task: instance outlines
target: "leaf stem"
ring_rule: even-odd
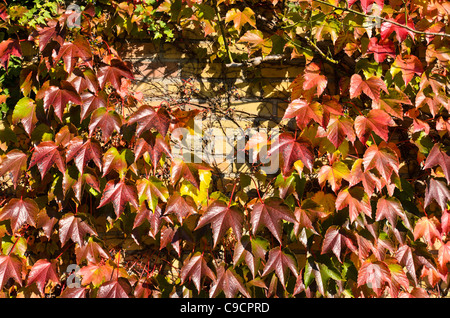
[[[237,183],[239,179],[240,178],[237,178],[234,183],[234,185],[231,193],[230,198],[228,205],[228,208],[230,208],[232,201],[233,196]]]
[[[263,202],[263,200],[262,200],[258,186],[256,183],[256,182],[253,178],[252,176],[251,179],[255,186],[255,188],[257,192],[260,202]]]
[[[61,253],[57,256],[55,260],[58,260],[61,256],[68,248],[74,244],[74,242],[72,242],[72,243],[65,246]]]
[[[119,276],[119,269],[120,255],[120,249],[118,254],[117,261],[117,275],[116,279],[118,280]]]
[[[8,253],[8,257],[12,251],[15,247],[18,242],[19,238],[20,237],[18,237],[11,248]]]

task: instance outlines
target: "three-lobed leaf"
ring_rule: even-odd
[[[197,225],[196,229],[203,227],[207,224],[211,224],[213,234],[214,248],[218,242],[224,235],[226,231],[230,228],[232,228],[235,235],[238,240],[240,240],[242,233],[242,225],[244,220],[244,216],[242,212],[235,206],[228,206],[224,203],[217,200],[209,205],[205,213],[201,217]]]
[[[35,263],[34,263],[30,271],[27,282],[27,287],[35,282],[41,294],[44,294],[44,289],[48,281],[52,281],[56,283],[60,282],[57,272],[56,267],[56,262],[51,262],[45,259],[40,259]]]
[[[16,189],[20,177],[22,173],[26,170],[27,166],[27,162],[28,156],[21,151],[16,149],[13,149],[3,156],[3,160],[0,163],[0,176],[7,174],[9,175],[13,183],[15,189]]]
[[[263,226],[267,228],[273,235],[277,239],[280,244],[282,244],[282,219],[289,222],[296,223],[295,217],[292,211],[287,206],[283,204],[282,200],[272,198],[266,200],[263,202],[259,202],[254,205],[251,212],[251,218],[250,222],[252,226],[252,233],[255,235]]]
[[[13,232],[17,232],[23,225],[28,224],[32,226],[36,226],[36,221],[39,208],[37,204],[33,199],[29,198],[19,198],[21,199],[12,198],[0,211],[0,220],[4,220],[9,219],[11,223],[11,227]]]
[[[283,175],[287,176],[291,174],[293,170],[294,164],[296,161],[300,160],[308,169],[313,170],[314,155],[311,143],[310,141],[301,137],[297,139],[289,133],[283,133],[279,135],[278,141],[274,143],[268,153],[270,157],[276,152],[280,153],[282,161],[281,169],[283,173]]]
[[[110,180],[106,185],[103,191],[99,204],[96,208],[100,208],[104,206],[110,202],[113,206],[114,211],[118,219],[123,212],[127,203],[129,203],[136,208],[139,206],[138,201],[136,189],[134,185],[129,184],[122,180],[118,182],[114,180]]]

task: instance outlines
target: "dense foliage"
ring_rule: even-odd
[[[2,122],[0,133],[0,192],[0,288],[3,297],[173,297],[177,296],[232,297],[408,297],[445,296],[448,292],[450,245],[447,236],[450,230],[449,87],[449,1],[348,0],[262,1],[218,0],[153,0],[120,2],[104,0],[81,6],[81,24],[75,27],[62,2],[13,1],[0,5],[0,95]],[[174,128],[192,128],[192,120],[199,110],[184,111],[182,105],[153,107],[145,105],[140,93],[129,90],[133,77],[130,66],[117,53],[125,38],[152,38],[156,41],[173,41],[188,28],[197,28],[219,44],[208,59],[222,62],[231,67],[253,67],[258,58],[287,59],[305,57],[305,70],[292,84],[292,98],[280,126],[279,144],[266,146],[281,153],[281,169],[277,175],[265,175],[256,164],[251,175],[242,174],[221,190],[214,185],[215,170],[205,164],[174,160],[169,143]],[[249,140],[247,148],[262,149],[254,140]],[[249,51],[241,53],[233,47],[244,44]],[[203,109],[206,115],[216,110]]]

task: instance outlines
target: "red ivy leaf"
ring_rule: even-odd
[[[374,54],[374,58],[377,63],[381,63],[385,60],[387,56],[391,56],[393,59],[395,56],[395,46],[393,42],[388,39],[382,40],[380,40],[376,37],[372,37],[369,42],[368,48],[366,53],[370,54]]]
[[[442,211],[441,220],[441,233],[447,235],[450,231],[450,210],[447,209]]]
[[[102,207],[108,203],[112,203],[117,219],[121,215],[125,207],[126,203],[132,204],[135,208],[139,207],[136,190],[134,185],[127,184],[122,180],[118,182],[114,180],[110,180],[106,185],[101,198],[98,208]]]
[[[348,4],[349,8],[351,6],[358,1],[359,1],[364,12],[365,14],[369,13],[369,9],[371,9],[373,3],[376,2],[377,5],[382,9],[384,5],[384,1],[382,0],[348,0]]]
[[[415,36],[413,32],[401,26],[392,24],[392,23],[386,21],[381,24],[381,40],[385,40],[394,32],[396,33],[396,37],[399,43],[403,42],[406,38],[408,33],[413,40]],[[397,16],[393,21],[403,25],[405,25],[405,14],[402,13],[397,15]],[[414,23],[412,19],[408,19],[408,23],[406,25],[411,29],[415,29]]]
[[[317,96],[320,96],[324,91],[327,85],[328,81],[326,76],[320,74],[320,67],[315,63],[311,63],[305,68],[305,72],[303,76],[304,80],[303,84],[303,88],[304,90],[308,90],[314,88],[316,88],[316,92]]]
[[[17,232],[24,224],[28,224],[32,226],[36,226],[36,221],[37,215],[39,211],[39,207],[33,199],[27,198],[23,199],[19,199],[13,198],[1,209],[0,216],[0,220],[4,220],[8,219],[11,221],[11,225],[13,232]]]
[[[63,291],[59,297],[62,298],[86,298],[86,288],[84,287],[78,287],[80,288],[74,287],[70,288],[66,287]]]
[[[333,144],[337,150],[342,143],[346,139],[354,143],[356,139],[356,135],[353,127],[354,123],[352,119],[344,116],[332,116],[328,124],[327,130],[327,137]]]
[[[446,242],[448,243],[442,245],[439,249],[438,260],[440,267],[444,270],[446,270],[446,264],[450,262],[450,242]]]
[[[309,123],[311,119],[323,126],[323,109],[322,105],[317,102],[299,98],[291,102],[285,112],[283,119],[287,119],[291,118],[296,117],[297,124],[300,129],[304,129]]]
[[[95,93],[98,92],[99,93],[104,91],[99,92],[99,85],[97,77],[93,70],[87,68],[83,70],[76,68],[69,76],[68,81],[72,84],[79,94],[83,93],[87,88],[91,92]]]
[[[263,202],[259,202],[254,205],[251,213],[251,217],[252,233],[255,234],[259,231],[262,226],[268,227],[268,229],[282,245],[282,226],[281,221],[285,220],[289,222],[296,223],[295,217],[292,211],[287,206],[283,205],[283,201],[279,199],[274,198],[270,198]]]
[[[41,294],[44,294],[44,288],[48,281],[52,281],[56,283],[60,282],[58,275],[57,276],[56,266],[54,262],[53,263],[45,259],[39,259],[32,267],[28,277],[27,286],[29,286],[35,282]]]
[[[102,107],[97,109],[92,113],[89,125],[89,137],[92,137],[96,129],[100,127],[102,135],[102,141],[105,142],[111,137],[114,130],[120,132],[122,124],[122,120],[121,116],[114,111],[109,111],[105,108]]]
[[[96,242],[90,238],[88,242],[83,246],[76,246],[75,251],[77,262],[79,265],[82,261],[87,260],[88,262],[95,263],[103,259],[109,259],[109,255],[104,251],[100,244]]]
[[[117,171],[121,177],[125,175],[127,170],[128,166],[126,158],[127,152],[130,153],[129,149],[123,149],[120,154],[116,147],[111,147],[104,153],[102,158],[103,164],[103,173],[102,177],[104,177],[113,170]]]
[[[397,73],[395,72],[402,71],[402,77],[406,86],[412,80],[415,74],[420,75],[424,72],[422,64],[416,56],[412,55],[407,55],[402,57],[401,55],[397,55],[396,59],[392,65],[392,72]]]
[[[74,135],[70,130],[68,125],[66,125],[61,128],[55,136],[55,142],[58,146],[60,145],[63,147],[67,147],[67,145],[71,139],[72,137],[73,139]]]
[[[65,31],[64,25],[62,25],[58,22],[52,21],[50,22],[49,22],[47,27],[43,28],[38,31],[39,35],[39,49],[42,53],[43,52],[45,48],[51,41],[55,41],[61,45],[64,43]]]
[[[37,215],[37,228],[41,228],[43,232],[46,237],[47,237],[49,241],[52,234],[54,225],[56,224],[58,220],[54,217],[50,217],[45,209],[42,209]]]
[[[215,298],[222,290],[224,293],[226,298],[235,298],[238,293],[239,292],[246,297],[249,298],[251,297],[247,291],[242,281],[242,279],[233,269],[229,268],[225,269],[225,265],[222,263],[217,271],[217,278],[211,286],[209,293],[209,298]]]
[[[388,93],[388,90],[383,80],[378,77],[373,76],[366,80],[363,80],[361,76],[355,73],[351,78],[350,83],[350,98],[354,98],[359,97],[362,91],[369,97],[373,100],[378,101],[380,97],[380,91],[382,90]]]
[[[61,47],[55,60],[57,62],[62,58],[64,62],[65,68],[68,73],[71,73],[75,65],[76,62],[80,57],[83,63],[92,68],[93,66],[93,58],[89,43],[85,38],[79,36],[72,42],[65,42]]]
[[[211,224],[211,227],[213,232],[214,248],[218,242],[224,235],[228,229],[232,228],[237,239],[240,240],[242,233],[242,229],[244,218],[243,213],[237,208],[233,206],[228,206],[224,203],[220,201],[216,200],[210,205],[208,207],[205,213],[201,217],[195,229],[199,229],[207,224]]]
[[[85,141],[80,137],[76,137],[71,139],[67,146],[66,163],[73,159],[74,159],[76,166],[82,175],[84,171],[84,168],[92,159],[100,170],[102,166],[101,159],[101,149],[99,144],[94,140],[89,139]]]
[[[409,281],[403,269],[400,265],[396,264],[390,264],[389,267],[391,275],[391,280],[389,283],[389,292],[392,298],[397,298],[401,287],[403,287],[406,291],[410,285]]]
[[[12,255],[0,255],[0,289],[2,289],[9,279],[12,278],[22,286],[22,263],[16,256]]]
[[[100,262],[96,263],[89,263],[78,271],[78,274],[82,276],[82,280],[81,285],[87,285],[92,284],[96,287],[100,286],[104,282],[110,280],[114,271],[114,267],[108,262]]]
[[[428,244],[433,244],[436,239],[441,239],[441,234],[439,230],[440,224],[438,220],[434,216],[430,218],[425,216],[418,220],[415,225],[413,235],[414,233],[414,240],[416,240],[423,237]]]
[[[70,238],[74,242],[79,244],[80,246],[84,246],[84,238],[86,234],[97,235],[97,233],[84,221],[80,218],[71,213],[66,213],[59,221],[59,236],[62,247]]]
[[[362,265],[358,272],[358,277],[357,281],[358,287],[366,284],[370,288],[376,293],[377,297],[380,297],[384,289],[386,284],[389,284],[391,280],[391,276],[389,268],[385,263],[380,261],[372,262],[370,260],[366,260]]]
[[[13,149],[3,156],[3,158],[0,164],[0,176],[4,175],[8,172],[11,178],[15,189],[16,189],[19,178],[23,171],[25,171],[27,167],[27,155],[19,150]]]
[[[376,187],[381,188],[381,184],[378,178],[369,171],[363,171],[362,167],[363,165],[363,159],[357,159],[354,163],[350,173],[348,181],[351,187],[361,182],[363,186],[365,192],[371,197]]]
[[[135,79],[132,73],[128,67],[125,63],[119,60],[112,60],[110,65],[101,66],[97,73],[100,86],[103,89],[108,81],[116,90],[120,90],[121,84],[121,78],[124,77],[131,79]]]
[[[234,249],[233,260],[234,266],[238,266],[241,262],[245,261],[246,264],[249,268],[254,278],[256,278],[257,273],[262,260],[264,260],[269,247],[269,242],[262,238],[256,237],[250,237],[245,234],[236,244]]]
[[[390,222],[393,227],[396,227],[397,216],[402,219],[407,221],[406,216],[401,204],[398,200],[394,198],[389,198],[383,197],[378,200],[377,205],[376,217],[376,221],[379,221],[385,218]],[[409,222],[405,222],[409,226]]]
[[[42,141],[39,145],[35,146],[31,159],[29,166],[29,168],[33,167],[36,164],[41,174],[41,178],[43,179],[45,174],[55,163],[60,172],[64,174],[65,170],[65,163],[57,145],[52,141]]]
[[[281,284],[285,287],[287,272],[288,274],[288,268],[297,278],[298,276],[297,263],[294,257],[290,254],[285,252],[279,247],[275,247],[269,251],[268,259],[263,271],[262,276],[264,276],[273,271],[274,271],[279,279]]]
[[[170,197],[167,203],[167,206],[165,211],[165,215],[175,214],[181,225],[185,218],[192,214],[197,213],[196,209],[196,205],[192,197],[188,196],[182,197],[178,192],[174,192]]]
[[[212,169],[202,164],[192,163],[186,163],[180,159],[176,159],[172,161],[171,176],[171,180],[174,185],[179,181],[181,177],[188,181],[197,188],[199,189],[200,185],[200,179],[198,171],[199,169],[204,170],[210,170]]]
[[[99,192],[100,192],[99,183],[97,177],[90,167],[85,168],[91,170],[82,174],[77,172],[73,166],[66,170],[63,177],[62,184],[64,195],[66,195],[69,190],[72,188],[75,194],[75,198],[80,202],[82,197],[83,191],[86,184],[88,184],[92,188]]]
[[[101,285],[98,291],[97,297],[100,298],[129,298],[128,294],[129,294],[131,290],[129,284],[126,283],[124,278],[119,278],[119,279],[106,282]]]
[[[392,174],[394,172],[398,175],[399,167],[399,160],[396,152],[389,147],[385,142],[381,142],[379,146],[375,144],[369,147],[364,154],[363,162],[365,171],[369,171],[375,167],[385,181],[389,182]]]
[[[144,153],[148,153],[152,162],[155,170],[158,165],[159,161],[161,158],[163,153],[172,158],[170,147],[162,137],[158,135],[158,136],[153,138],[152,134],[150,140],[148,141],[144,138],[139,138],[136,142],[134,150],[135,156],[135,163]]]
[[[216,280],[214,273],[208,266],[203,254],[199,252],[195,253],[186,259],[181,270],[181,284],[183,284],[188,280],[192,280],[194,284],[198,291],[202,290],[201,289],[201,279],[205,276],[209,277],[212,281]]]
[[[166,218],[161,215],[162,211],[160,205],[156,206],[155,210],[153,211],[143,204],[139,207],[138,212],[134,220],[133,229],[140,225],[146,220],[150,223],[150,228],[149,235],[155,238],[160,231],[163,222]]]
[[[336,199],[335,205],[337,210],[341,210],[348,206],[349,210],[350,221],[354,222],[360,213],[362,212],[371,218],[372,212],[369,197],[365,192],[363,188],[357,186],[355,187],[342,189],[339,193]]]
[[[8,14],[6,5],[2,3],[1,5],[0,3],[0,20],[1,18],[4,22],[5,21],[7,20],[9,16]]]
[[[179,257],[181,254],[181,250],[180,243],[183,238],[184,234],[183,228],[178,226],[165,226],[161,229],[160,236],[160,250],[164,249],[169,243],[173,248],[177,253]]]
[[[152,144],[151,157],[152,163],[154,167],[155,171],[160,159],[161,159],[163,153],[167,155],[168,157],[172,158],[170,147],[166,142],[161,136],[157,136]]]
[[[360,115],[356,117],[355,122],[355,130],[358,137],[364,145],[367,141],[371,133],[373,132],[386,141],[388,140],[389,126],[394,126],[395,124],[391,116],[384,111],[379,109],[373,109],[365,116]]]
[[[2,41],[0,44],[0,63],[7,71],[8,67],[9,61],[11,55],[13,55],[17,57],[22,57],[22,53],[19,40],[15,39],[9,39]]]
[[[450,192],[447,186],[444,182],[431,178],[427,186],[425,196],[424,207],[427,207],[434,199],[438,203],[442,210],[442,211],[446,210],[447,203],[450,199]]]
[[[310,230],[315,234],[318,234],[313,224],[318,218],[319,218],[326,214],[313,208],[315,207],[307,208],[307,206],[312,201],[305,201],[308,202],[302,206],[304,207],[296,207],[294,213],[295,217],[296,215],[297,222],[294,226],[294,233],[299,236],[300,231],[306,228]]]
[[[107,106],[107,98],[106,94],[102,91],[101,91],[96,94],[94,94],[90,92],[85,92],[81,94],[81,98],[82,102],[81,107],[81,120],[84,120],[90,113],[99,108],[106,108]]]
[[[352,249],[356,249],[351,241],[351,240],[339,232],[339,229],[333,225],[328,228],[325,234],[322,245],[321,254],[327,253],[331,251],[338,258],[339,262],[342,262],[340,257],[342,249],[345,245]]]
[[[418,284],[416,271],[416,267],[414,259],[414,255],[412,250],[411,247],[405,244],[398,248],[398,249],[395,254],[395,257],[400,264],[406,267],[406,269],[413,279],[415,284],[417,285]]]
[[[274,143],[268,153],[271,157],[276,151],[280,151],[283,164],[281,168],[284,176],[288,176],[292,172],[294,164],[297,160],[301,160],[301,161],[306,167],[312,171],[313,167],[314,155],[311,143],[307,140],[303,138],[299,138],[297,141],[290,133],[283,133],[279,135],[278,142]]]
[[[450,156],[449,156],[444,152],[440,149],[440,145],[439,144],[435,144],[432,149],[428,155],[424,165],[424,169],[428,169],[438,165],[442,168],[442,172],[443,171],[448,183],[450,184]],[[0,170],[1,172],[1,167]]]
[[[48,87],[44,92],[43,102],[44,108],[47,112],[51,105],[55,111],[56,116],[62,121],[64,110],[66,106],[69,101],[73,103],[78,105],[82,104],[81,99],[77,92],[70,82],[66,81],[61,81],[61,87],[53,86]]]
[[[378,102],[372,100],[372,109],[380,109],[386,111],[389,115],[403,119],[403,109],[402,104],[412,105],[412,103],[405,93],[397,89],[390,91],[389,95],[385,96],[381,96]]]
[[[128,120],[129,124],[137,123],[136,134],[139,137],[143,132],[152,128],[157,130],[162,136],[166,135],[170,125],[171,119],[169,114],[164,108],[160,108],[156,112],[153,107],[145,105],[140,107],[137,111],[132,114]]]

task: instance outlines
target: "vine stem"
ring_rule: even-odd
[[[218,0],[213,0],[214,9],[217,17],[220,30],[222,39],[223,39],[225,49],[230,63],[234,63],[231,53],[229,49],[227,41],[225,37],[225,32],[224,27],[222,23],[221,15],[220,15],[218,6],[217,1]]]
[[[403,28],[407,30],[416,34],[433,36],[437,36],[450,37],[450,34],[444,33],[429,32],[419,31],[414,29],[410,27],[405,24],[402,24],[392,20],[384,18],[380,16],[370,15],[345,7],[343,8],[321,0],[312,0],[312,1],[332,7],[336,9],[356,14],[365,17],[375,19],[375,18],[392,24]],[[404,22],[407,23],[407,21]]]
[[[323,52],[309,37],[305,36],[305,39],[308,43],[311,46],[324,58],[329,62],[335,64],[339,64],[340,62],[330,57]],[[297,43],[291,39],[291,38],[286,35],[284,37],[285,41],[286,40],[296,47],[302,48],[302,46]]]

